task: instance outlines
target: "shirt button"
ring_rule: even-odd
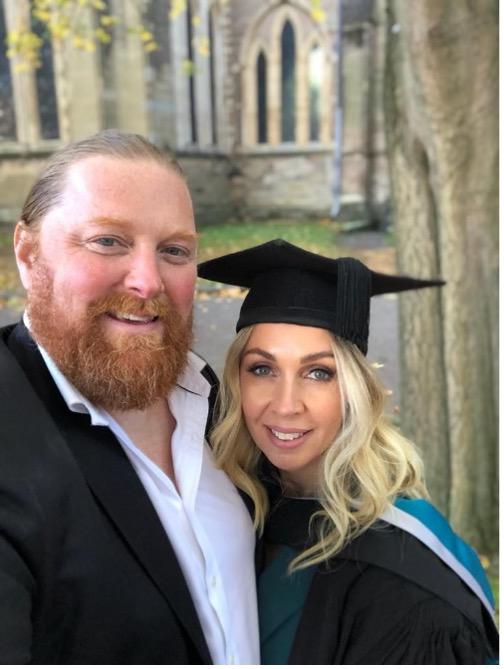
[[[229,664],[235,664],[235,658],[234,654],[231,654],[230,658],[229,659]]]
[[[211,587],[214,588],[215,588],[217,584],[217,580],[215,576],[212,576],[210,582]]]

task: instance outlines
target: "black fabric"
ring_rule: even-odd
[[[211,367],[207,363],[201,372],[201,373],[210,385],[210,392],[208,400],[209,404],[209,408],[205,430],[205,436],[207,440],[214,423],[214,410],[219,387],[219,381],[217,376]]]
[[[321,565],[314,576],[289,658],[289,664],[481,664],[498,655],[495,628],[487,626],[486,613],[477,597],[428,549],[408,533],[384,523],[380,523],[353,542],[336,557]],[[287,545],[300,550],[313,542],[316,536],[315,527],[309,539],[309,519],[320,507],[316,501],[281,497],[274,484],[268,483],[272,509],[265,531],[263,545]]]
[[[185,581],[170,543],[148,497],[122,448],[108,429],[90,426],[89,417],[68,411],[38,351],[23,325],[0,329],[0,405],[3,411],[0,426],[0,663],[71,664],[211,664],[209,652]]]
[[[366,354],[369,329],[370,297],[381,293],[401,291],[443,285],[443,280],[423,280],[405,276],[384,275],[370,270],[361,262],[352,258],[331,259],[304,250],[279,238],[261,245],[204,262],[198,266],[199,277],[234,285],[251,288],[241,308],[236,330],[261,322],[288,323],[324,328],[343,338],[356,344]]]

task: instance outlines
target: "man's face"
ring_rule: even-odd
[[[181,352],[175,373],[179,373],[189,345],[192,304],[196,272],[195,259],[196,239],[191,201],[185,183],[177,173],[152,161],[133,161],[97,156],[78,162],[70,168],[60,203],[42,219],[35,251],[31,254],[19,236],[16,247],[19,268],[28,296],[28,311],[34,336],[47,350],[70,380],[91,400],[110,408],[138,408],[153,401],[152,394],[166,392],[163,384],[138,403],[131,395],[140,375],[167,374],[159,368],[166,358]],[[122,376],[122,386],[132,386],[125,394],[110,383],[110,377]],[[142,382],[152,385],[150,377]],[[123,395],[114,400],[110,394]],[[93,368],[90,376],[85,367]]]

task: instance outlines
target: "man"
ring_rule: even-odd
[[[211,374],[202,360],[189,350],[195,271],[196,237],[190,196],[179,166],[140,136],[110,130],[69,146],[53,157],[28,196],[15,232],[15,252],[21,278],[27,292],[27,308],[23,322],[0,331],[0,663],[143,664],[259,663],[253,558],[254,538],[250,517],[235,488],[213,463],[204,438]]]

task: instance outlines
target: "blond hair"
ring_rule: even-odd
[[[290,564],[290,571],[322,562],[336,555],[349,542],[371,526],[390,503],[398,496],[415,498],[428,496],[423,479],[423,464],[414,446],[393,427],[384,414],[385,391],[368,362],[356,345],[332,336],[332,347],[336,365],[342,401],[342,426],[336,438],[324,454],[319,499],[322,508],[311,517],[310,525],[317,527],[317,542],[297,556]],[[253,500],[255,526],[262,534],[269,508],[268,495],[258,476],[258,466],[261,454],[249,434],[242,415],[239,376],[241,358],[253,330],[251,326],[240,331],[228,351],[216,409],[216,423],[210,437],[217,463],[238,487]]]
[[[175,171],[179,175],[183,177],[182,170],[172,153],[162,151],[142,136],[137,134],[110,129],[97,133],[85,139],[70,144],[53,154],[42,170],[37,180],[33,185],[26,199],[21,212],[20,222],[23,228],[33,230],[38,228],[39,223],[52,208],[57,205],[64,190],[67,176],[70,167],[76,163],[90,157],[99,156],[106,156],[126,160],[150,160]]]

